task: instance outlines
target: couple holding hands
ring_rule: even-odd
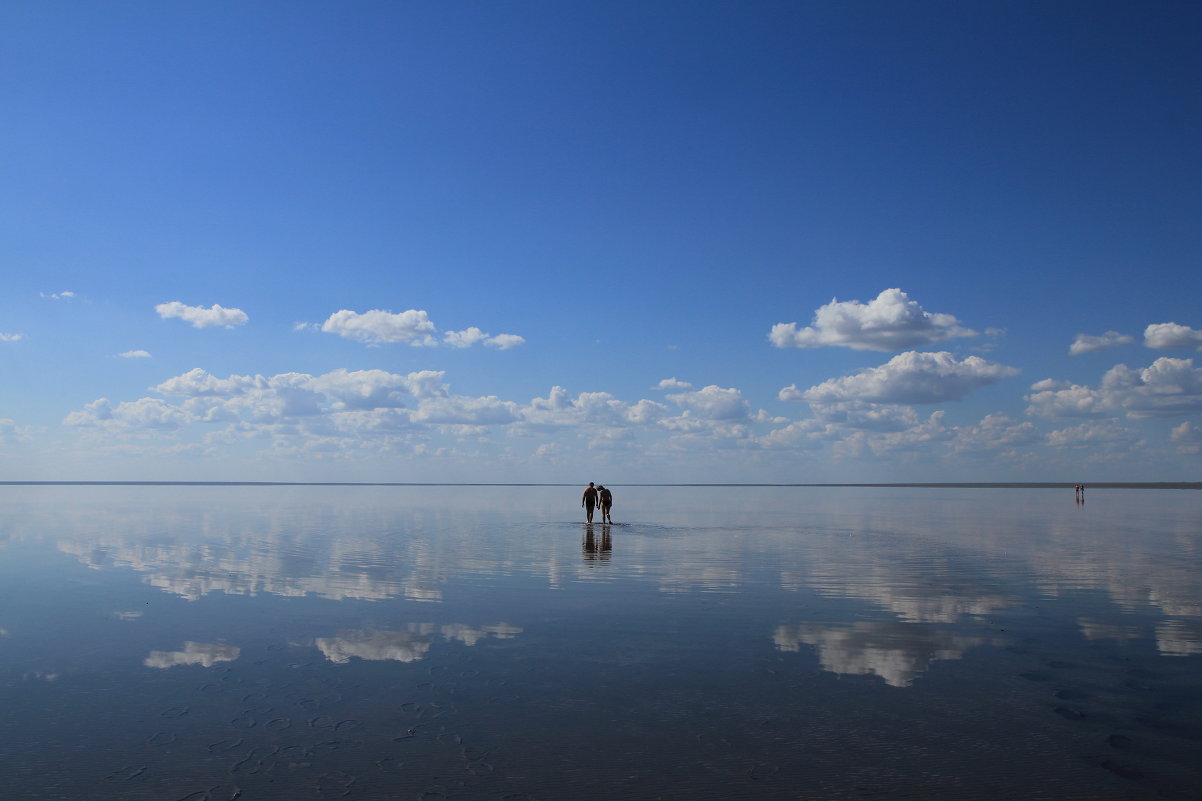
[[[593,523],[594,508],[599,505],[601,509],[603,523],[613,523],[610,511],[612,504],[612,494],[610,490],[601,485],[594,486],[594,482],[589,482],[588,486],[584,491],[582,499],[582,506],[586,512],[586,523]]]

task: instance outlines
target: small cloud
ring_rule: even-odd
[[[151,358],[151,354],[147,350],[138,349],[136,350],[130,350],[119,354],[119,357],[130,359]]]
[[[363,313],[342,309],[332,314],[321,326],[322,331],[370,345],[389,343],[405,343],[417,346],[436,344],[432,337],[436,330],[426,311],[412,309],[399,313],[382,310],[370,310]]]
[[[484,340],[489,336],[477,327],[473,326],[461,331],[448,331],[444,332],[443,339],[444,343],[451,347],[460,348],[466,348]]]
[[[1161,349],[1195,347],[1202,351],[1202,332],[1174,322],[1147,325],[1144,334],[1144,343],[1146,347]]]
[[[674,377],[663,379],[656,385],[650,388],[657,390],[678,390],[691,389],[693,385],[689,382],[680,380]]]
[[[500,334],[484,340],[484,346],[491,347],[500,350],[507,350],[525,343],[525,338],[519,335],[509,334]]]
[[[1069,349],[1069,355],[1077,355],[1105,350],[1124,344],[1129,344],[1135,341],[1133,337],[1114,331],[1108,331],[1101,335],[1090,335],[1078,333]]]
[[[188,306],[178,301],[172,301],[156,305],[155,310],[162,319],[179,318],[191,323],[193,327],[198,328],[220,326],[231,328],[246,323],[249,319],[247,314],[239,308],[226,308],[216,304],[206,309],[201,306]]]
[[[770,343],[779,348],[791,347],[806,348],[826,346],[840,346],[860,350],[888,351],[928,345],[954,338],[976,336],[976,332],[960,326],[958,319],[949,314],[929,313],[899,288],[885,289],[868,304],[855,300],[840,302],[835,299],[815,311],[812,326],[801,328],[795,323],[779,323],[773,326],[769,334]]]
[[[74,298],[76,293],[68,290],[56,293],[51,293],[39,292],[39,296],[43,298],[57,300],[68,300]]]
[[[14,421],[8,418],[0,418],[0,444],[13,444],[21,442],[27,442],[30,438],[30,431],[29,427],[18,426]],[[0,636],[4,633],[1,629]]]
[[[554,459],[560,454],[560,446],[556,443],[545,443],[538,446],[533,454],[534,459],[538,460],[545,459]]]
[[[525,343],[524,337],[513,334],[501,334],[493,336],[475,326],[457,331],[444,331],[439,342],[437,328],[425,310],[410,309],[400,313],[376,309],[361,313],[345,309],[332,313],[319,330],[372,346],[384,344],[401,343],[417,347],[436,347],[441,344],[452,348],[468,348],[478,343],[500,350],[507,350]],[[295,330],[304,330],[310,324],[296,324]]]
[[[0,332],[0,342],[15,342],[24,338],[24,334],[16,333],[4,333]]]
[[[473,326],[461,331],[446,331],[443,335],[443,343],[451,347],[460,348],[467,348],[481,342],[484,346],[502,350],[507,350],[525,343],[525,339],[519,335],[503,334],[492,336],[477,327]]]

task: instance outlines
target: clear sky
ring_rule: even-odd
[[[16,2],[0,5],[0,478],[9,480],[654,481],[1199,480],[1202,419],[1202,4],[1167,2],[369,2]]]

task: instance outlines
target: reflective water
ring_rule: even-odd
[[[895,799],[1197,799],[1202,773],[1202,494],[1182,491],[1096,491],[1080,506],[1066,490],[739,488],[616,488],[615,525],[584,527],[576,489],[469,487],[34,487],[0,486],[0,769],[6,798],[187,801],[242,799]]]

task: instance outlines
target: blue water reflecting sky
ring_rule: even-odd
[[[165,799],[291,798],[714,797],[810,798],[1191,797],[1202,749],[1202,503],[1186,491],[1097,491],[1081,506],[1064,490],[615,487],[615,526],[583,526],[577,489],[542,487],[0,487],[0,689],[6,702],[0,765],[25,798]]]

